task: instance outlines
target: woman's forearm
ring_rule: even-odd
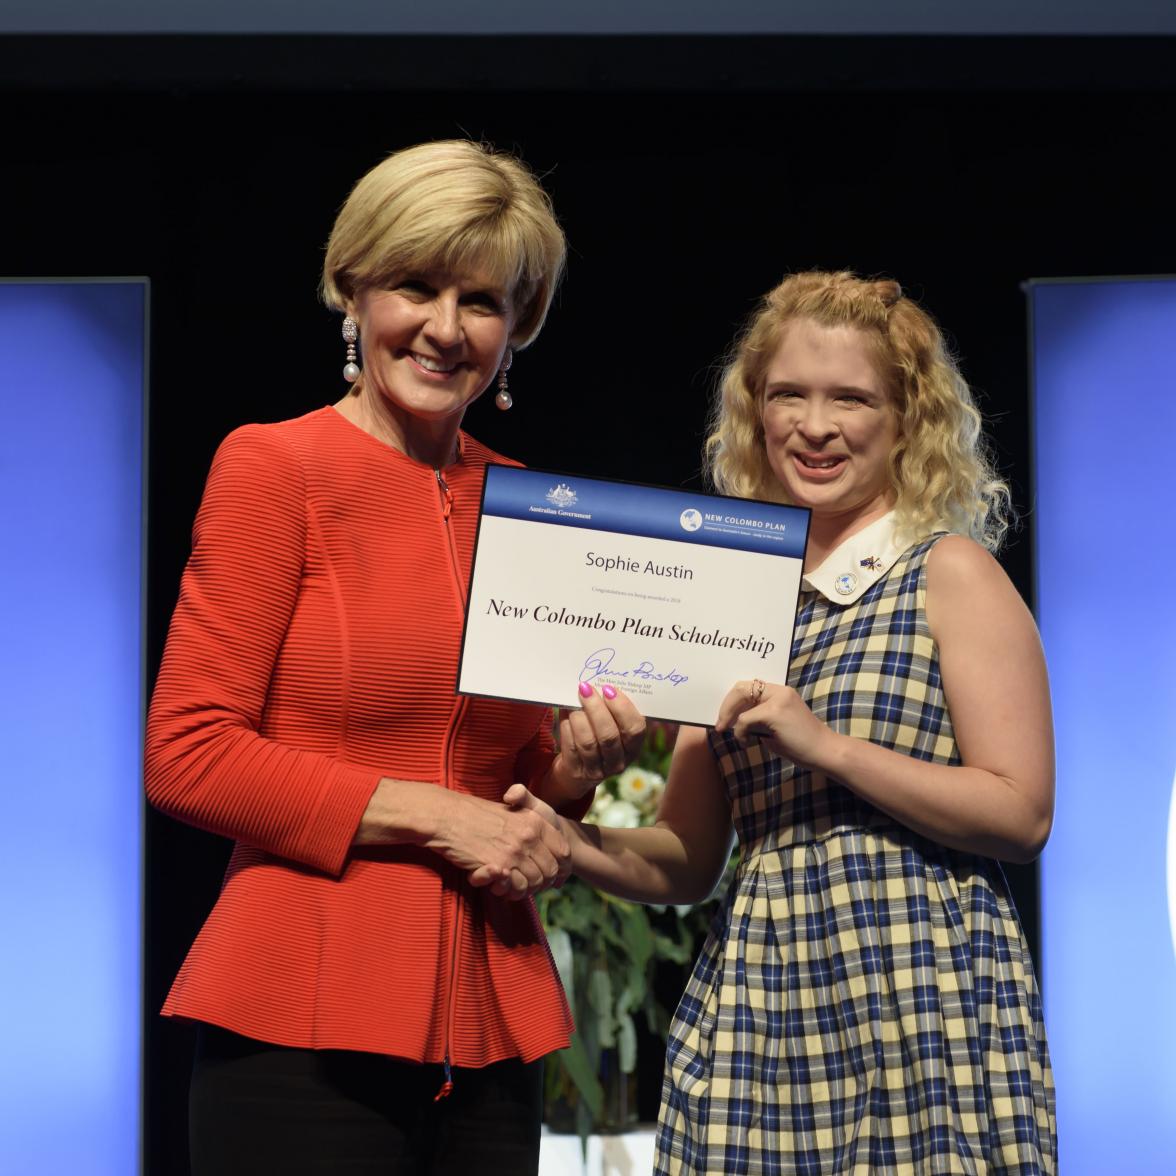
[[[573,872],[598,888],[635,901],[670,904],[698,902],[712,893],[729,858],[732,840],[731,812],[713,754],[709,749],[706,730],[683,725],[678,734],[666,788],[654,826],[634,829],[617,829],[562,820],[571,847]]]
[[[741,682],[723,700],[717,725],[741,740],[758,740],[777,755],[834,779],[914,831],[955,849],[1017,862],[1031,861],[1043,847],[1052,823],[1054,792],[1053,740],[1048,681],[1041,646],[1030,614],[997,562],[977,544],[958,535],[941,539],[928,557],[926,618],[937,648],[944,698],[961,764],[927,761],[834,729],[815,715],[793,686]]]
[[[716,854],[692,849],[676,832],[662,824],[636,829],[618,829],[565,820],[560,823],[571,846],[573,872],[594,887],[629,900],[646,903],[677,904],[698,902],[708,897],[716,885],[729,854],[729,839],[721,861],[715,869]]]
[[[859,796],[923,836],[950,847],[1007,861],[1026,862],[1037,856],[1048,837],[1052,811],[1041,802],[1041,789],[1022,789],[1017,781],[982,768],[926,762],[850,736],[837,735],[829,742],[830,754],[813,766],[852,789]]]
[[[563,831],[529,806],[511,806],[425,782],[381,779],[359,823],[354,840],[355,845],[414,844],[430,850],[467,873],[476,886],[502,882],[502,893],[518,898],[552,884],[569,871],[569,847]]]
[[[444,822],[446,806],[452,804],[454,793],[435,784],[384,777],[380,779],[359,822],[352,843],[356,845],[426,844],[435,836]]]

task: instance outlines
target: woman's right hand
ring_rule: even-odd
[[[549,804],[534,795],[522,783],[514,783],[504,795],[503,802],[515,811],[527,811],[539,817],[566,841],[564,821]],[[517,871],[510,876],[496,876],[484,867],[469,874],[469,881],[474,887],[489,886],[496,896],[516,899],[536,892],[534,887],[521,888],[521,879]],[[548,878],[538,890],[561,886],[572,873],[572,860],[569,842],[569,853],[559,861],[559,872],[555,878]]]
[[[570,870],[570,846],[561,828],[544,815],[548,807],[526,793],[530,803],[503,803],[449,790],[433,783],[385,778],[380,780],[368,803],[353,840],[354,845],[412,844],[427,847],[467,873],[474,885],[502,884],[501,893],[519,899],[564,879]]]
[[[450,811],[427,846],[467,872],[473,886],[493,886],[495,894],[518,900],[565,879],[570,867],[570,845],[561,830],[536,809],[544,803],[526,794],[532,804],[509,805],[449,791],[446,795],[451,801]]]

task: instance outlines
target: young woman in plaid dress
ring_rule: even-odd
[[[727,860],[732,825],[740,843],[739,867],[677,1012],[668,1044],[657,1152],[657,1173],[739,1174],[848,1173],[1054,1173],[1057,1152],[1052,1075],[1031,959],[998,860],[1029,862],[1046,843],[1053,812],[1053,745],[1047,675],[1033,619],[993,556],[1004,531],[1008,496],[985,457],[978,412],[934,322],[893,283],[828,272],[792,275],[769,294],[735,347],[722,383],[707,452],[714,483],[723,492],[810,507],[812,524],[788,684],[737,681],[710,730],[682,729],[657,826],[632,831],[566,823],[577,873],[604,889],[641,901],[681,904],[710,894]]]

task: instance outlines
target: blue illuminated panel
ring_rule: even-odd
[[[1057,1082],[1061,1169],[1067,1176],[1176,1173],[1176,871],[1173,790],[1176,773],[1176,428],[1176,280],[1104,281],[1031,286],[1035,388],[1037,603],[1051,675],[1058,746],[1057,819],[1042,864],[1043,979],[1046,1016]]]
[[[141,776],[141,581],[146,285],[143,281],[88,283],[0,283],[0,615],[3,817],[0,821],[0,1011],[0,1172],[59,1176],[129,1176],[139,1165]]]

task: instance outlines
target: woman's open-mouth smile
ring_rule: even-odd
[[[448,376],[454,373],[459,366],[456,362],[448,364],[436,358],[412,351],[408,351],[407,357],[415,368],[431,376]]]
[[[792,453],[794,463],[803,478],[812,481],[826,481],[832,479],[841,471],[847,460],[843,454]]]

